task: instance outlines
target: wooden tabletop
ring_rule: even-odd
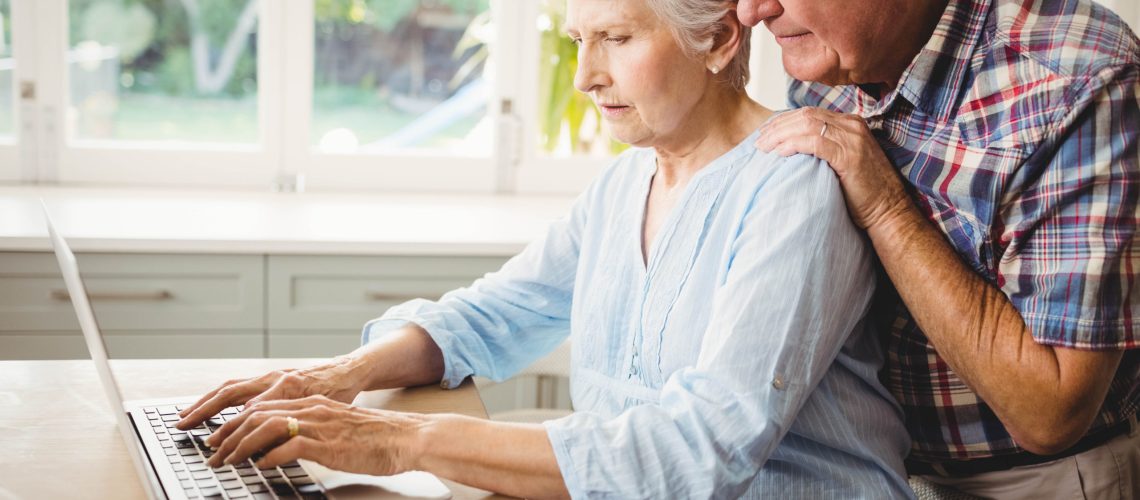
[[[69,361],[0,361],[0,499],[87,498],[141,499],[146,497],[116,427],[115,421],[90,359]],[[309,359],[234,359],[230,360],[114,360],[112,366],[125,400],[170,397],[205,393],[224,380],[258,375],[276,369],[308,366],[322,361]],[[365,393],[356,401],[358,405],[402,411],[429,413],[445,412],[486,418],[486,411],[473,384],[468,380],[460,388],[448,391],[432,386]],[[490,497],[487,492],[444,480],[456,499]]]

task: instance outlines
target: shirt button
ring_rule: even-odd
[[[776,376],[773,380],[772,387],[777,390],[783,390],[785,386],[784,380],[780,376]]]
[[[631,374],[635,376],[639,374],[639,370],[637,366],[633,366],[632,368],[631,366]]]
[[[448,381],[444,380],[440,382],[440,387],[445,390],[450,388]]]

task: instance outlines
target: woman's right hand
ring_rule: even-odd
[[[359,375],[354,373],[355,359],[349,356],[343,356],[325,364],[303,369],[276,370],[254,378],[228,380],[203,396],[194,404],[178,413],[183,418],[175,425],[180,430],[192,429],[228,407],[252,404],[261,401],[298,399],[313,395],[322,395],[334,400],[346,403],[350,403],[363,388]]]

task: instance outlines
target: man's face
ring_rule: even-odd
[[[781,47],[784,67],[790,76],[803,81],[813,81],[833,85],[879,82],[882,61],[890,57],[891,44],[883,44],[892,40],[892,24],[906,19],[908,1],[882,0],[738,0],[738,16],[743,23],[754,26],[762,21]]]

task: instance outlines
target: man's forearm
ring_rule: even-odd
[[[490,421],[454,415],[427,415],[412,442],[408,468],[427,471],[442,477],[479,488],[509,495],[528,498],[567,498],[568,494],[551,445],[544,428],[536,424],[516,424]]]
[[[1022,447],[1038,453],[1057,452],[1071,444],[1087,430],[1102,402],[1119,359],[1119,352],[1111,366],[1087,366],[1087,370],[1102,370],[1107,376],[1092,377],[1099,381],[1091,388],[1073,381],[1088,380],[1088,373],[1072,373],[1074,366],[1085,367],[1095,354],[1059,349],[1037,343],[1018,312],[1003,293],[970,270],[943,237],[910,203],[887,222],[867,228],[875,249],[906,306],[939,353],[954,370],[994,411]],[[1065,358],[1084,357],[1074,362]]]

